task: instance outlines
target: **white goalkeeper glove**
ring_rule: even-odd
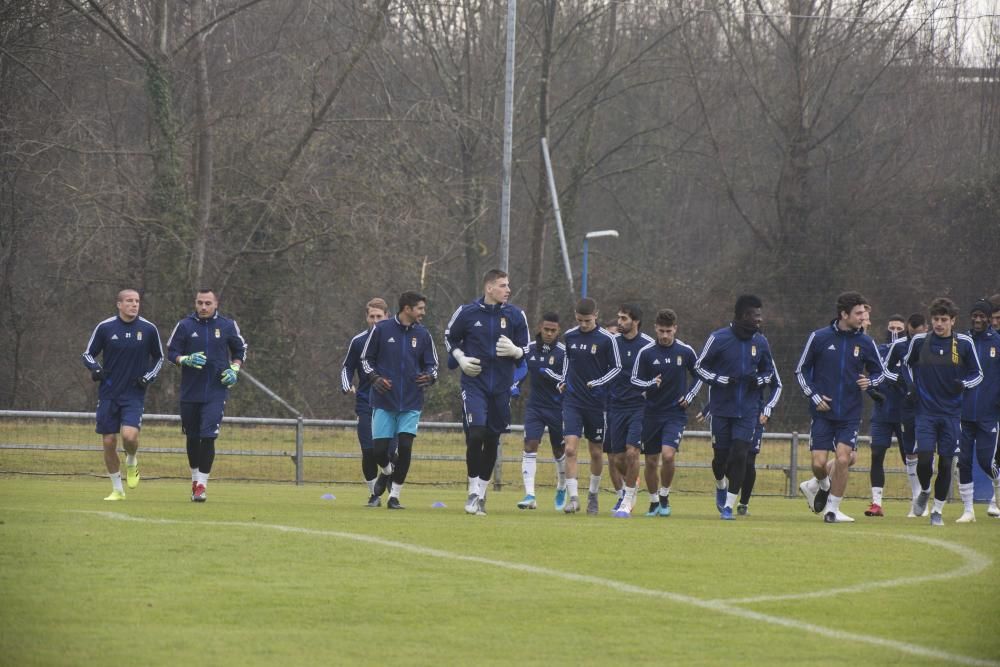
[[[520,359],[524,353],[523,349],[513,343],[510,339],[503,335],[501,335],[497,341],[495,349],[497,356],[510,357],[516,359]]]
[[[481,373],[482,369],[478,358],[466,356],[463,351],[457,348],[451,353],[459,365],[463,373],[470,377],[476,377]]]

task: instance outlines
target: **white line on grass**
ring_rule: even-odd
[[[538,566],[462,554],[361,534],[329,530],[321,530],[276,524],[230,521],[189,521],[136,517],[116,512],[71,510],[75,512],[96,515],[114,520],[158,524],[202,525],[207,526],[274,530],[279,532],[338,538],[441,559],[485,565],[508,570],[604,587],[630,595],[640,595],[667,600],[733,616],[806,632],[834,639],[867,644],[929,659],[942,660],[957,664],[990,667],[1000,667],[1000,662],[975,658],[895,640],[844,631],[801,621],[743,609],[719,600],[707,600],[672,592],[645,588],[614,580],[562,571]],[[928,543],[943,544],[929,538],[921,538]]]
[[[891,537],[918,542],[950,551],[963,559],[964,563],[956,569],[931,574],[911,576],[879,581],[869,581],[849,586],[790,594],[772,595],[764,595],[741,598],[722,598],[709,601],[731,604],[750,604],[764,602],[797,600],[822,598],[845,594],[860,593],[882,588],[888,588],[934,581],[940,581],[979,574],[992,564],[991,559],[967,547],[923,536],[882,534],[883,537]],[[866,538],[873,533],[865,533]]]

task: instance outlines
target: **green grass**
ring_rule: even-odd
[[[192,505],[186,481],[146,480],[121,503],[105,503],[108,481],[84,478],[48,479],[0,476],[0,653],[3,664],[263,665],[268,664],[645,664],[941,664],[958,655],[985,661],[1000,659],[1000,637],[994,628],[1000,597],[1000,571],[993,560],[975,574],[821,597],[709,606],[703,600],[803,593],[955,570],[971,559],[992,559],[1000,550],[1000,521],[988,519],[980,506],[978,524],[954,525],[959,509],[949,504],[945,529],[932,529],[922,520],[907,520],[903,503],[888,503],[885,519],[865,519],[862,500],[846,501],[843,509],[859,519],[855,525],[826,526],[806,510],[801,500],[754,498],[751,517],[734,522],[719,522],[710,495],[674,493],[672,518],[616,520],[605,513],[613,497],[605,493],[601,517],[567,516],[552,512],[546,491],[542,509],[525,513],[514,508],[519,491],[491,493],[488,518],[463,514],[464,488],[406,487],[403,513],[363,508],[364,489],[357,485],[306,485],[212,482],[208,504]],[[865,636],[868,640],[819,636],[803,623]],[[109,511],[141,521],[124,521],[102,514]],[[945,653],[912,655],[906,647]],[[559,572],[595,578],[567,580]],[[963,557],[943,545],[967,549]],[[878,646],[878,638],[901,643]],[[439,499],[447,509],[430,508]]]

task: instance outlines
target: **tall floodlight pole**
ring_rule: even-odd
[[[508,0],[507,10],[505,88],[504,113],[502,185],[500,215],[500,269],[506,272],[509,268],[510,222],[509,224],[512,157],[512,138],[515,44],[516,12],[516,0]]]
[[[561,216],[558,199],[558,193],[554,179],[549,150],[546,137],[541,137],[541,144],[547,176],[555,221],[557,226],[558,236],[570,293],[574,293],[575,291],[572,273]]]
[[[593,238],[608,237],[618,238],[619,234],[618,230],[602,230],[587,233],[584,238],[583,245],[583,257],[581,287],[581,298],[587,297],[588,275],[588,249],[589,240]]]

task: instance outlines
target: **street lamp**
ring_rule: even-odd
[[[588,255],[588,243],[591,238],[612,237],[617,238],[620,233],[616,230],[601,230],[589,232],[585,235],[583,245],[583,259],[581,285],[581,298],[585,298],[587,294]]]

